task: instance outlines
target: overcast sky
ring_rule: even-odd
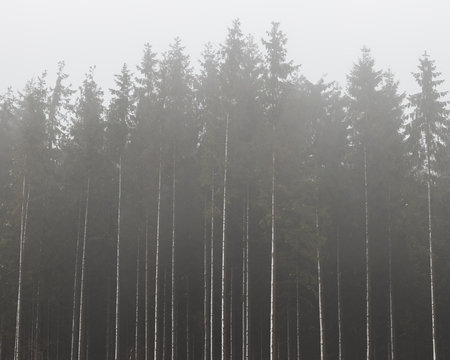
[[[426,50],[433,58],[446,81],[444,88],[450,88],[450,3],[444,0],[419,1],[415,0],[280,0],[276,1],[260,0],[127,0],[0,0],[0,94],[9,86],[22,90],[27,80],[45,70],[49,71],[49,80],[53,81],[57,62],[64,59],[72,84],[77,88],[91,65],[96,65],[96,79],[105,91],[113,85],[113,77],[125,61],[133,71],[141,58],[144,43],[149,42],[157,52],[164,52],[176,36],[180,36],[195,67],[206,42],[222,43],[233,19],[240,18],[244,33],[250,33],[259,41],[270,27],[272,21],[280,22],[282,30],[288,35],[289,57],[301,66],[302,73],[313,82],[325,75],[327,80],[335,80],[344,86],[346,75],[358,57],[362,46],[366,45],[371,49],[378,69],[391,69],[400,81],[401,89],[411,93],[417,89],[410,73],[416,70],[419,56]]]

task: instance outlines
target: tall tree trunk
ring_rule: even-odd
[[[392,225],[390,199],[390,191],[389,189],[388,200],[388,271],[389,293],[389,331],[390,339],[389,343],[390,359],[388,360],[395,360],[395,348],[394,331],[393,308],[393,298],[392,275],[392,238],[391,227]]]
[[[275,217],[275,148],[272,151],[272,178],[271,201],[271,284],[270,307],[270,360],[276,360],[276,347],[275,343],[276,339],[275,332],[276,320],[275,322],[276,311],[276,307],[275,303],[276,299],[276,258]]]
[[[226,281],[225,277],[226,273],[226,266],[225,262],[226,258],[226,212],[227,208],[226,204],[227,198],[227,179],[228,157],[228,142],[229,120],[229,115],[227,115],[226,120],[225,148],[224,159],[224,167],[223,190],[223,201],[222,224],[222,252],[221,275],[221,360],[225,360],[226,354],[226,340],[225,342],[226,334],[226,308]]]
[[[336,269],[337,277],[337,299],[338,321],[338,360],[342,360],[343,356],[343,352],[342,329],[342,316],[341,293],[341,281],[340,258],[340,238],[339,229],[338,227],[336,237],[337,235],[337,248],[336,252],[337,270]]]
[[[290,349],[290,332],[289,315],[289,311],[287,308],[286,314],[286,318],[287,336],[286,342],[287,346],[287,360],[291,360]]]
[[[207,206],[206,195],[205,200],[204,209],[205,213],[204,220],[204,241],[203,258],[204,256],[203,263],[203,286],[204,290],[203,309],[203,360],[208,360],[208,320],[209,322],[208,313],[208,296],[209,292],[208,285],[208,259],[207,236],[207,223],[206,210]]]
[[[157,210],[156,240],[155,263],[155,280],[154,303],[154,354],[153,359],[156,360],[158,359],[158,349],[159,345],[158,328],[158,298],[159,276],[159,263],[160,241],[160,230],[161,216],[160,212],[161,206],[161,199],[162,165],[162,140],[160,140],[159,159],[158,180]],[[159,130],[160,139],[162,138],[162,131],[160,125],[160,132]]]
[[[148,309],[149,303],[149,291],[148,287],[149,275],[149,257],[148,234],[148,217],[146,217],[145,226],[145,299],[144,303],[145,317],[145,330],[144,334],[145,338],[144,341],[145,355],[143,359],[148,360],[149,350],[149,313]]]
[[[176,149],[174,143],[173,148],[173,166],[172,189],[172,228],[171,251],[171,360],[176,360],[176,322],[175,315],[176,317],[175,298],[175,225],[176,217],[175,219],[176,209]]]
[[[210,322],[209,326],[210,334],[210,347],[209,349],[210,353],[209,360],[214,360],[214,307],[214,214],[215,206],[214,195],[215,191],[214,184],[214,169],[212,172],[211,198],[211,223],[210,246]]]
[[[436,331],[436,310],[435,301],[434,278],[433,253],[432,231],[432,227],[431,192],[431,161],[429,141],[430,136],[431,132],[429,124],[427,120],[427,131],[425,144],[426,144],[427,172],[427,195],[428,217],[428,226],[429,248],[429,256],[430,278],[430,289],[431,309],[432,331],[432,340],[433,356],[433,360],[437,359]]]
[[[249,360],[249,191],[247,186],[246,216],[246,226],[245,233],[246,231],[245,240],[245,276],[246,274],[245,283],[245,360]]]
[[[242,351],[241,349],[242,356],[242,360],[245,360],[246,338],[246,199],[245,197],[243,203],[242,228],[242,290],[241,295],[242,311],[241,309],[242,317]]]
[[[299,293],[299,277],[298,270],[297,268],[296,281],[296,346],[297,360],[300,360],[300,314]]]
[[[230,310],[229,317],[229,344],[230,348],[229,352],[229,356],[230,360],[233,360],[233,269],[231,269],[230,274],[230,300],[229,312]]]
[[[325,336],[323,306],[323,289],[321,269],[320,232],[319,223],[318,211],[316,207],[316,212],[315,216],[316,220],[317,247],[316,249],[317,263],[317,276],[318,286],[319,318],[320,340],[320,359],[323,360],[325,359]]]
[[[28,184],[28,190],[26,193],[26,178],[24,175],[23,180],[22,198],[21,219],[21,228],[19,246],[19,263],[18,286],[17,299],[16,320],[15,337],[14,356],[14,360],[20,360],[20,347],[21,325],[20,327],[21,318],[22,290],[23,280],[22,282],[24,252],[25,248],[26,234],[28,211],[29,200],[30,192],[30,187]]]
[[[138,345],[139,317],[139,294],[140,262],[140,237],[138,236],[137,250],[136,267],[136,287],[135,308],[135,337],[134,352],[134,356],[135,360],[139,359],[138,358]]]
[[[109,279],[107,279],[107,300],[106,298],[107,304],[107,308],[106,313],[107,311],[106,318],[106,360],[110,360],[111,342],[111,329],[110,325],[111,319],[111,300],[110,302],[111,295],[110,297],[111,289],[111,283]]]
[[[371,321],[370,300],[370,284],[369,261],[369,229],[368,206],[368,193],[367,170],[367,152],[365,144],[364,147],[364,186],[365,208],[365,251],[366,273],[366,359],[370,360],[372,351],[371,346],[371,340],[370,325]]]
[[[84,327],[83,329],[84,323],[83,324],[84,315],[84,306],[85,278],[86,256],[86,251],[87,229],[88,212],[89,204],[90,182],[90,177],[88,177],[87,184],[86,194],[85,209],[84,223],[83,238],[81,267],[80,290],[80,302],[79,309],[78,346],[78,360],[82,359],[82,338]]]
[[[167,289],[166,291],[167,284],[166,277],[167,273],[165,269],[164,274],[163,297],[163,330],[162,359],[166,360],[167,356],[166,357],[167,346],[166,342],[167,334],[166,324],[167,316]]]
[[[79,202],[78,225],[77,233],[76,250],[75,258],[74,275],[73,295],[72,300],[73,304],[72,309],[72,319],[71,342],[71,351],[70,360],[74,360],[76,356],[75,344],[76,340],[76,330],[77,324],[76,320],[77,314],[76,310],[77,306],[77,293],[78,287],[79,255],[80,239],[81,235],[82,221],[82,192],[80,192]]]
[[[187,280],[186,287],[186,360],[190,360],[190,324],[189,320],[190,316],[189,291],[189,277],[188,275],[186,282]]]
[[[120,278],[120,237],[121,207],[122,167],[122,157],[120,157],[119,162],[119,170],[118,193],[118,198],[117,221],[117,233],[116,256],[116,282],[115,305],[115,355],[114,359],[117,360],[119,359],[119,316]]]

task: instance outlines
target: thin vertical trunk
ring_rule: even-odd
[[[120,156],[119,163],[119,170],[118,193],[118,198],[117,221],[117,233],[116,256],[116,282],[115,305],[115,355],[114,359],[117,360],[119,359],[119,310],[120,280],[120,225],[121,217],[121,197],[122,171],[122,159]]]
[[[163,330],[162,359],[166,360],[166,354],[167,346],[166,342],[167,334],[166,324],[167,314],[167,297],[167,293],[166,289],[167,285],[166,276],[166,271],[164,271],[164,275],[163,296]],[[156,358],[153,360],[157,360]]]
[[[241,295],[242,309],[242,351],[242,360],[245,360],[246,338],[246,230],[245,232],[246,226],[246,199],[245,197],[243,204],[242,229],[242,291]]]
[[[389,331],[390,339],[389,346],[390,356],[390,360],[395,360],[395,351],[394,332],[393,309],[393,300],[392,277],[392,244],[391,223],[392,219],[391,218],[390,195],[390,191],[389,189],[388,200],[388,270],[389,292]]]
[[[249,360],[249,191],[247,186],[247,194],[245,223],[246,227],[245,232],[246,232],[245,239],[245,360]]]
[[[210,323],[209,327],[210,333],[210,347],[209,349],[210,353],[209,360],[214,360],[214,346],[213,348],[214,340],[214,203],[215,205],[214,196],[215,191],[214,184],[214,169],[212,172],[211,198],[211,223],[210,246]]]
[[[110,360],[110,354],[111,346],[110,342],[111,334],[110,328],[111,314],[111,304],[110,300],[111,286],[109,279],[107,281],[107,312],[106,317],[107,315],[106,322],[106,360]]]
[[[86,194],[85,210],[84,223],[83,238],[81,267],[80,290],[80,302],[79,309],[78,346],[78,360],[82,360],[82,337],[83,333],[84,305],[85,279],[86,253],[87,227],[88,213],[89,203],[90,183],[90,179],[88,176]]]
[[[161,201],[162,163],[162,140],[160,140],[159,159],[158,180],[157,210],[156,240],[155,263],[155,281],[154,304],[154,354],[153,359],[156,360],[158,359],[158,349],[159,345],[158,328],[158,297],[159,275],[159,263],[160,241],[160,228],[161,216],[160,211],[161,205]],[[160,139],[162,138],[162,131],[160,125]]]
[[[138,337],[139,325],[139,294],[140,262],[140,239],[138,235],[137,251],[136,266],[136,288],[135,309],[135,337],[134,352],[134,356],[135,360],[139,359],[138,358],[138,341],[139,335]]]
[[[427,131],[425,144],[426,144],[427,172],[427,195],[428,217],[428,226],[429,248],[429,255],[430,277],[430,287],[431,309],[432,331],[433,360],[437,360],[436,329],[436,309],[435,302],[434,279],[433,252],[432,233],[432,224],[431,219],[432,215],[431,208],[431,158],[430,153],[429,140],[431,132],[429,124],[427,120]]]
[[[204,290],[203,311],[203,360],[207,360],[208,354],[208,295],[209,291],[208,286],[208,259],[207,236],[207,227],[206,208],[207,202],[205,197],[205,201],[204,208],[205,212],[204,223],[204,247],[203,252],[204,250],[203,272],[203,279],[204,283],[203,286]]]
[[[365,207],[365,251],[366,273],[366,359],[370,360],[371,356],[371,342],[370,325],[371,321],[370,302],[370,285],[369,262],[369,230],[368,207],[368,193],[367,170],[367,154],[366,147],[364,144],[364,185]]]
[[[33,345],[34,359],[38,360],[39,354],[39,349],[40,327],[40,301],[39,303],[40,295],[40,282],[38,279],[35,302],[35,316],[34,320],[33,339]]]
[[[47,360],[51,359],[50,358],[51,343],[50,338],[50,327],[51,323],[50,312],[50,305],[48,300],[47,303]]]
[[[73,297],[72,299],[73,303],[72,310],[72,319],[71,342],[71,351],[70,360],[74,360],[76,356],[75,344],[76,340],[76,328],[77,324],[76,320],[77,314],[76,315],[77,301],[78,278],[79,264],[79,252],[82,223],[82,192],[80,192],[79,204],[78,223],[77,235],[74,273]]]
[[[272,151],[272,178],[271,201],[271,280],[270,315],[270,360],[276,360],[275,330],[276,322],[275,316],[276,308],[275,304],[276,290],[276,263],[275,224],[275,148]]]
[[[148,268],[149,262],[148,229],[148,219],[146,216],[145,229],[145,299],[144,303],[145,317],[145,341],[144,339],[145,355],[143,359],[148,360],[149,351],[148,346],[149,348],[149,333],[148,329],[149,323],[149,314],[148,310],[149,294],[148,284],[149,278],[149,266]]]
[[[223,190],[223,201],[222,224],[222,252],[221,275],[221,360],[225,360],[226,352],[226,344],[225,340],[226,334],[226,321],[225,317],[226,311],[226,286],[225,277],[226,273],[225,269],[226,249],[226,211],[227,179],[228,157],[228,142],[229,120],[229,115],[227,115],[226,120],[225,148],[224,159],[224,167]]]
[[[190,326],[189,319],[190,315],[189,298],[189,277],[187,277],[186,292],[186,360],[190,360]]]
[[[286,313],[286,318],[287,336],[286,342],[287,344],[287,360],[291,360],[290,349],[290,334],[289,317],[289,310],[287,310]]]
[[[320,359],[324,360],[325,356],[325,342],[324,325],[323,302],[323,289],[321,269],[321,260],[320,241],[319,237],[320,235],[319,222],[318,211],[316,207],[316,212],[315,216],[316,220],[316,233],[318,238],[317,241],[318,241],[316,250],[317,262],[317,276],[318,286],[319,318],[320,340]]]
[[[343,356],[342,330],[342,317],[341,294],[341,281],[340,258],[340,244],[339,227],[337,230],[337,248],[336,252],[337,270],[336,269],[337,275],[337,299],[338,321],[338,360],[342,360]]]
[[[17,300],[16,319],[15,339],[14,354],[14,360],[20,360],[20,337],[21,325],[20,327],[21,317],[22,293],[22,285],[23,262],[25,246],[26,234],[28,211],[29,200],[30,192],[30,186],[28,186],[28,190],[26,194],[26,178],[24,175],[23,180],[22,198],[21,219],[21,228],[19,246],[19,263],[18,286]]]
[[[297,268],[296,281],[296,346],[297,360],[300,360],[300,314],[299,293],[299,277],[298,270]]]
[[[229,356],[230,360],[233,360],[233,271],[231,268],[230,279],[230,301],[229,312],[230,310],[229,317],[229,327],[230,327],[229,331],[229,335],[230,339],[229,340],[230,345]]]
[[[176,360],[176,322],[175,315],[176,317],[175,300],[175,229],[176,197],[176,149],[174,143],[173,148],[173,166],[172,189],[172,228],[171,251],[171,360]]]

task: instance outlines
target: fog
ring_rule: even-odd
[[[438,68],[446,79],[450,73],[450,53],[445,42],[449,29],[447,16],[450,5],[444,0],[421,1],[357,0],[286,1],[245,1],[231,0],[227,1],[205,0],[179,1],[171,0],[163,1],[47,0],[43,1],[21,0],[13,1],[3,0],[0,18],[0,30],[2,34],[2,49],[0,59],[0,92],[4,92],[9,85],[16,89],[22,89],[28,79],[47,69],[51,80],[54,76],[57,62],[64,59],[72,83],[78,86],[90,65],[96,65],[96,78],[104,89],[112,87],[112,75],[119,72],[121,65],[125,62],[133,69],[141,57],[144,43],[150,43],[157,52],[164,52],[175,36],[180,36],[195,66],[206,42],[218,43],[222,42],[233,19],[240,18],[244,32],[250,33],[258,40],[264,36],[272,21],[280,21],[282,30],[288,35],[289,56],[302,67],[302,73],[314,82],[326,74],[326,80],[337,80],[343,85],[350,68],[357,58],[362,46],[367,46],[371,49],[378,68],[391,69],[399,80],[401,89],[409,93],[417,90],[410,73],[416,70],[419,56],[426,50],[436,60]]]

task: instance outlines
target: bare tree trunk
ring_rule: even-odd
[[[33,343],[33,347],[34,359],[38,360],[40,347],[39,341],[40,335],[40,300],[39,302],[40,296],[40,282],[38,279],[35,302],[35,312],[33,336],[34,337],[32,341]]]
[[[369,229],[368,206],[368,194],[367,171],[367,154],[366,147],[364,144],[364,184],[365,206],[365,245],[366,277],[366,359],[369,360],[371,359],[371,340],[370,325],[371,321],[370,300],[370,284],[369,261]]]
[[[162,355],[162,360],[166,360],[166,354],[167,346],[166,342],[167,334],[166,324],[167,314],[166,307],[167,309],[167,293],[166,289],[167,285],[166,276],[166,271],[164,271],[164,276],[163,297],[163,302],[164,300],[163,307],[163,341],[162,348],[163,346]]]
[[[246,338],[246,199],[245,197],[243,204],[242,229],[242,291],[241,295],[242,309],[242,351],[241,349],[242,355],[242,360],[245,360]]]
[[[342,316],[341,293],[341,281],[340,258],[340,242],[339,227],[337,230],[337,248],[336,253],[337,253],[336,257],[337,263],[337,299],[338,321],[338,360],[342,360],[343,356],[343,352],[342,331]]]
[[[208,296],[209,292],[208,285],[208,259],[207,236],[207,227],[206,208],[207,202],[205,197],[205,201],[204,208],[205,212],[204,223],[204,252],[203,257],[204,255],[203,272],[203,279],[204,283],[203,286],[204,290],[203,311],[203,360],[207,360],[208,356]]]
[[[109,360],[110,358],[111,342],[110,344],[111,334],[110,328],[111,314],[111,304],[110,300],[111,286],[109,279],[107,279],[107,308],[106,329],[106,360]]]
[[[28,190],[26,193],[26,178],[24,175],[23,180],[22,198],[21,221],[21,229],[19,245],[19,263],[18,286],[17,300],[16,319],[15,339],[14,356],[14,360],[20,360],[20,334],[21,328],[20,324],[21,320],[22,290],[22,285],[23,262],[25,246],[28,211],[29,200],[30,192],[30,186],[28,186]]]
[[[227,179],[228,157],[228,139],[229,119],[229,115],[227,115],[226,122],[225,146],[224,161],[224,168],[223,191],[223,201],[222,224],[222,242],[221,285],[221,360],[225,360],[226,352],[226,321],[225,317],[226,313],[226,278],[225,280],[226,271],[225,270],[226,266],[225,262],[226,258],[226,211]]]
[[[320,343],[320,359],[323,360],[325,359],[325,339],[324,326],[323,303],[323,289],[321,269],[321,260],[320,241],[320,237],[319,222],[318,211],[316,207],[316,215],[315,213],[316,221],[316,233],[318,238],[317,241],[318,241],[316,250],[317,262],[317,268],[318,290],[319,314]]]
[[[139,359],[138,358],[138,341],[139,335],[138,337],[139,325],[139,294],[140,262],[140,239],[138,235],[137,251],[136,266],[136,290],[135,311],[135,337],[134,352],[134,356],[135,360]]]
[[[245,240],[245,277],[246,275],[245,282],[245,360],[249,360],[249,191],[247,186],[246,216],[246,226],[245,233],[246,231]]]
[[[145,338],[144,342],[145,352],[144,360],[148,360],[149,350],[149,333],[148,329],[149,323],[149,314],[148,310],[149,294],[148,284],[149,278],[149,266],[148,268],[149,262],[148,229],[148,219],[146,216],[145,229],[145,299],[144,303],[145,317],[145,329],[144,334]]]
[[[296,281],[296,346],[297,360],[300,360],[300,315],[299,294],[299,277],[298,270],[297,268]]]
[[[175,298],[175,225],[176,217],[175,219],[176,209],[176,149],[174,143],[173,148],[173,167],[172,190],[172,233],[171,256],[171,360],[176,360],[176,348],[177,350],[176,341],[176,322],[175,315],[176,317]]]
[[[119,171],[118,194],[118,200],[117,223],[117,233],[116,256],[116,283],[115,306],[115,355],[114,359],[117,360],[119,359],[119,316],[120,278],[120,237],[121,205],[121,197],[122,169],[122,159],[120,156],[119,163]]]
[[[286,313],[286,317],[287,335],[287,360],[291,360],[290,349],[290,333],[289,314],[289,310],[287,309]]]
[[[215,191],[214,184],[214,169],[212,172],[211,198],[211,223],[210,246],[210,326],[210,346],[209,351],[210,349],[210,355],[209,360],[214,360],[214,345],[213,347],[214,341],[214,214],[215,206],[214,195]]]
[[[275,304],[276,298],[276,259],[275,226],[275,148],[272,151],[272,178],[271,201],[271,286],[270,309],[270,360],[276,360],[276,346],[275,325],[276,308]]]
[[[71,353],[70,360],[74,360],[76,356],[76,352],[75,348],[77,325],[76,319],[77,315],[76,313],[77,303],[78,277],[79,266],[79,252],[82,223],[82,192],[80,192],[79,204],[78,223],[77,235],[75,261],[73,293],[72,321],[71,340]]]
[[[154,354],[153,359],[156,360],[158,359],[158,349],[159,345],[158,328],[158,298],[159,276],[159,263],[160,241],[160,231],[161,213],[160,215],[161,202],[162,162],[162,142],[160,143],[159,158],[158,183],[157,210],[156,242],[155,261],[155,273],[154,312]],[[160,140],[162,136],[162,131],[160,126]]]
[[[85,208],[84,225],[83,238],[81,268],[80,291],[79,322],[78,333],[78,360],[82,360],[82,337],[83,333],[84,305],[85,279],[86,253],[87,228],[88,212],[89,204],[90,182],[89,176],[87,182],[86,197]]]
[[[434,278],[433,253],[432,230],[432,224],[431,220],[432,216],[431,205],[431,162],[429,142],[430,132],[431,134],[429,122],[427,120],[427,131],[425,144],[426,144],[427,172],[427,195],[428,217],[429,256],[430,276],[430,287],[431,309],[432,331],[433,360],[437,359],[436,331],[436,310],[435,301]]]
[[[229,312],[230,310],[229,317],[229,328],[230,326],[229,333],[229,342],[230,346],[229,355],[230,360],[233,360],[233,269],[231,269],[230,276],[230,301]]]
[[[391,218],[390,195],[390,191],[389,189],[388,200],[388,268],[389,296],[389,330],[390,340],[389,344],[390,360],[395,360],[395,352],[394,331],[393,308],[393,300],[392,277],[392,245],[391,222]]]
[[[190,326],[189,319],[190,315],[189,298],[189,277],[188,275],[186,282],[187,280],[186,289],[186,360],[190,360]]]

